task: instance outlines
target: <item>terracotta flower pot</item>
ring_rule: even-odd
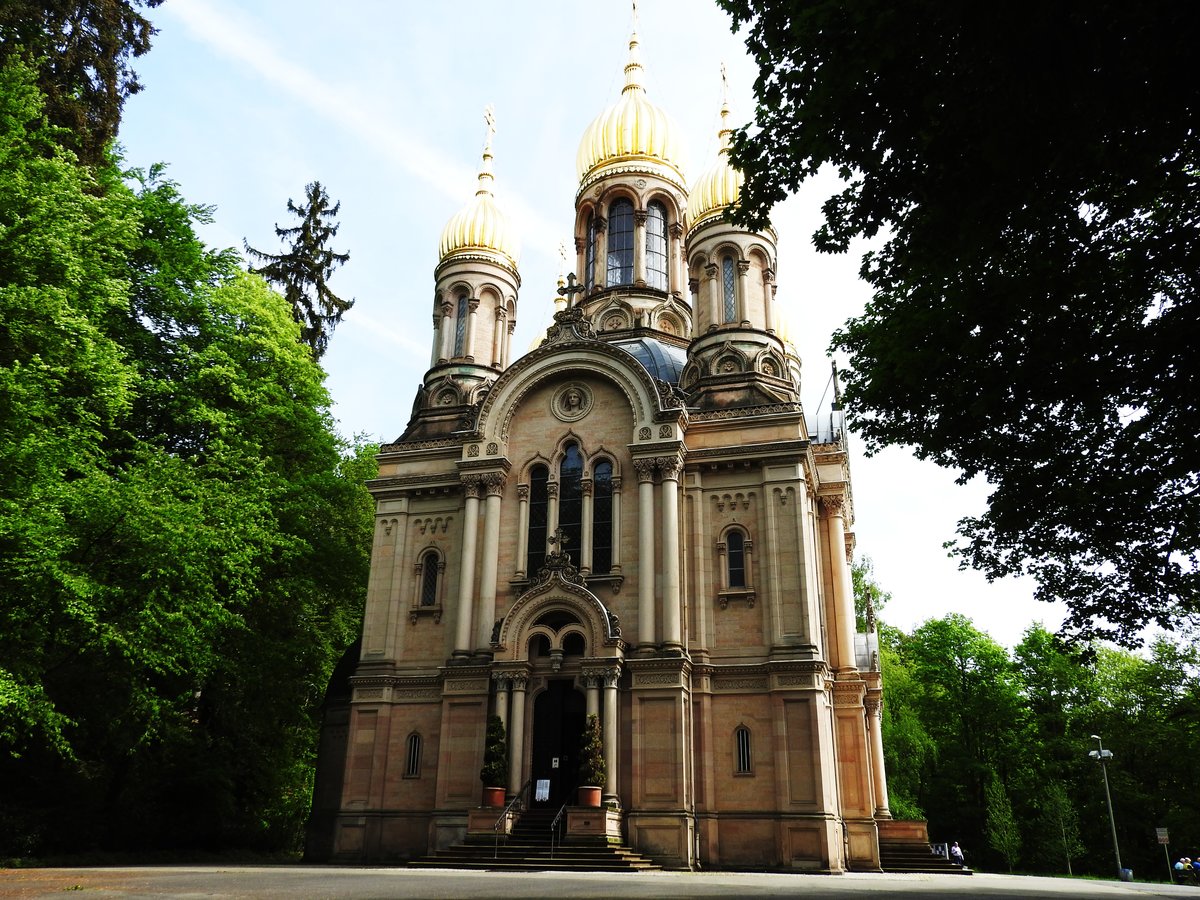
[[[596,786],[582,786],[578,788],[577,801],[580,806],[593,807],[601,807],[602,787]]]
[[[503,808],[505,804],[506,789],[502,787],[483,787],[483,806],[493,808]]]

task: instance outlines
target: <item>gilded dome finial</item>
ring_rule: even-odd
[[[729,105],[729,87],[726,67],[723,61],[720,67],[722,86],[722,104],[720,112],[721,126],[718,132],[718,137],[720,142],[719,154],[728,155],[730,148],[730,139],[733,131],[728,125],[728,118],[730,114]]]
[[[490,104],[484,108],[484,119],[487,126],[487,132],[482,157],[482,167],[478,177],[479,183],[477,195],[483,194],[492,195],[491,185],[494,180],[492,169],[492,141],[496,131],[494,111],[494,107]]]
[[[634,0],[633,9],[631,35],[629,43],[629,59],[625,67],[625,85],[621,93],[642,90],[641,77],[643,69],[640,60],[639,50],[637,4]]]

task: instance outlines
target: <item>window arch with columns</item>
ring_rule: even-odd
[[[755,602],[756,593],[753,584],[753,543],[747,529],[738,523],[727,527],[723,530],[717,543],[717,558],[720,569],[720,587],[718,598],[721,608],[725,609],[731,600],[742,600],[752,607]]]

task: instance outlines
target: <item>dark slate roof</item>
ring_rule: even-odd
[[[637,338],[630,340],[614,341],[613,344],[632,355],[647,371],[652,377],[677,386],[687,358],[686,353],[684,349],[649,338]]]

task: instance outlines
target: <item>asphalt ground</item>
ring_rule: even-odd
[[[531,872],[527,873],[323,866],[172,866],[12,869],[0,870],[0,897],[49,897],[160,898],[363,898],[531,898],[604,898],[634,898],[799,897],[820,900],[860,895],[885,898],[1099,898],[1110,898],[1191,897],[1200,900],[1200,889],[1193,886],[980,874],[970,876],[857,873],[838,876],[756,873],[641,872],[628,874]]]

